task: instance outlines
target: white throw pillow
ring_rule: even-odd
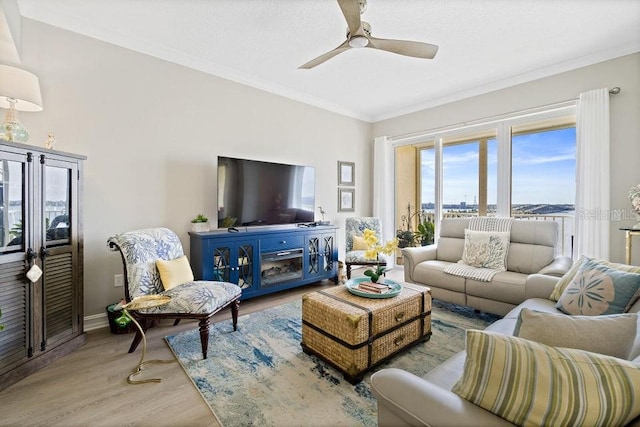
[[[508,251],[510,240],[510,232],[477,231],[465,229],[465,238],[464,249],[461,261],[463,263],[475,267],[492,269],[502,271],[506,271],[506,266]]]

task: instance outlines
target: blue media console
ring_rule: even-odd
[[[231,282],[239,285],[243,291],[241,299],[245,299],[329,279],[337,283],[338,255],[336,235],[338,227],[329,225],[317,226],[249,227],[230,230],[223,229],[206,232],[190,232],[190,251],[192,268],[196,280],[214,280]]]

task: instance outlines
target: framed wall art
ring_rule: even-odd
[[[338,185],[351,186],[355,186],[355,162],[350,162],[338,161]]]
[[[338,212],[355,212],[355,189],[339,188],[338,191]]]

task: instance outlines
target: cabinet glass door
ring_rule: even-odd
[[[213,251],[213,276],[212,280],[217,281],[231,282],[231,273],[233,268],[230,264],[231,260],[231,248],[227,246],[222,246],[220,247],[215,247]]]
[[[332,234],[326,234],[322,236],[323,248],[323,272],[329,272],[333,271],[335,267],[334,263],[334,259],[333,255],[335,250],[334,235]]]
[[[25,275],[30,263],[26,255],[30,237],[25,232],[29,218],[26,212],[25,196],[29,182],[28,174],[30,170],[26,155],[0,151],[0,306],[2,313],[0,324],[4,324],[4,329],[0,334],[0,375],[15,364],[32,356],[33,340],[32,318],[30,314],[32,287]]]
[[[255,268],[254,255],[254,243],[243,243],[238,246],[237,263],[238,280],[237,283],[245,294],[251,290],[255,289],[254,282],[254,272]]]
[[[313,277],[318,275],[322,273],[321,266],[320,243],[320,236],[315,235],[307,236],[307,248],[308,252],[307,267],[307,277]]]
[[[10,160],[5,158],[0,161],[0,244],[0,253],[23,251],[25,246],[24,241],[24,199],[26,166],[25,162],[16,160]]]
[[[67,168],[46,165],[45,168],[45,177],[43,193],[44,199],[43,216],[42,220],[46,236],[47,246],[49,246],[69,243],[71,232],[71,223],[70,219],[71,207],[71,170]]]
[[[255,249],[256,244],[253,242],[229,242],[229,246],[219,246],[213,248],[213,280],[235,283],[242,288],[244,294],[255,290],[255,270],[256,266],[255,259]]]
[[[336,249],[335,244],[335,234],[331,233],[326,233],[322,234],[317,234],[307,235],[307,248],[306,271],[306,278],[326,278],[328,274],[333,272],[336,266],[334,262],[334,253]]]

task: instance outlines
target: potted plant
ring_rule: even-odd
[[[414,246],[415,242],[415,237],[413,232],[409,230],[397,230],[396,236],[398,240],[398,247],[401,248],[410,247]]]
[[[373,269],[367,269],[364,273],[364,275],[369,277],[371,278],[371,282],[376,283],[380,277],[381,276],[387,271],[386,266],[387,265],[380,265]]]
[[[434,223],[427,220],[428,219],[423,219],[421,223],[419,223],[417,227],[417,231],[415,232],[415,236],[416,240],[420,242],[421,246],[425,246],[434,243],[434,234],[435,230]]]
[[[210,230],[210,227],[208,218],[201,214],[198,215],[198,216],[191,220],[192,226],[192,231],[195,232],[205,232]]]

